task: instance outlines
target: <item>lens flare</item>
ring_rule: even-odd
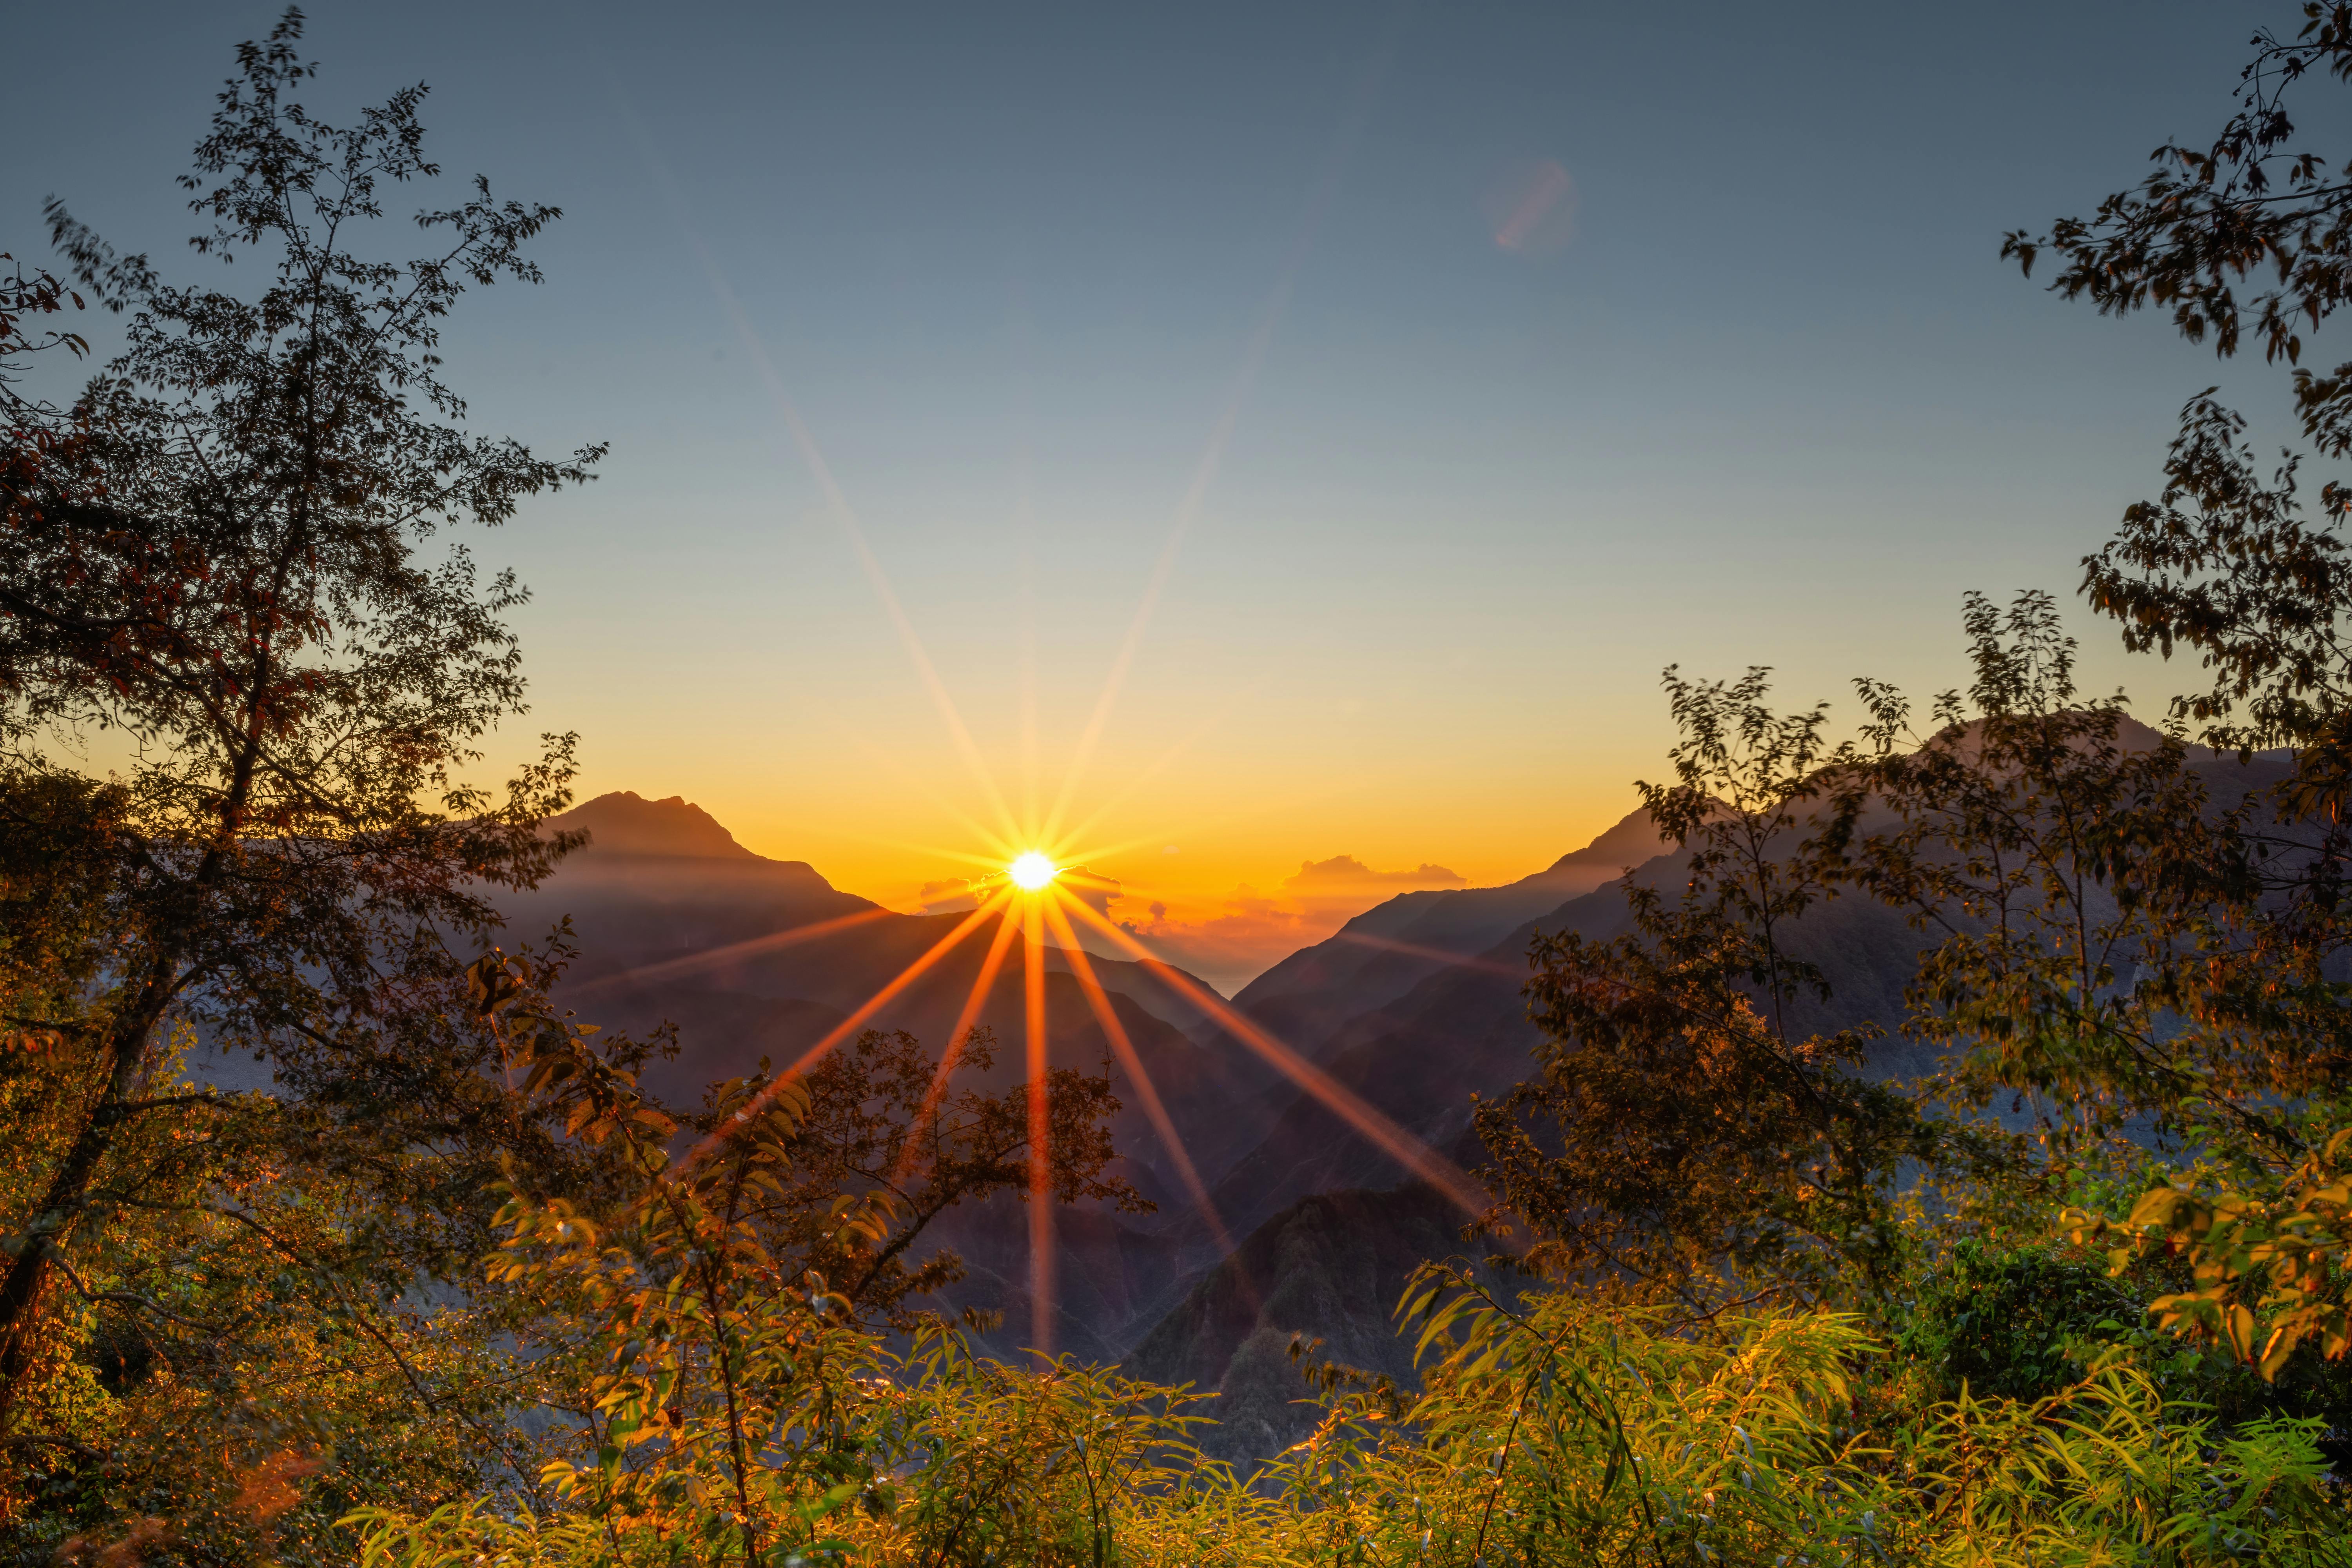
[[[1015,885],[1025,890],[1034,892],[1043,889],[1055,878],[1060,868],[1044,853],[1033,850],[1016,857],[1007,868],[1008,874]]]

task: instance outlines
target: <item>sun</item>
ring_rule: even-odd
[[[1042,889],[1057,876],[1059,869],[1049,858],[1041,852],[1033,850],[1020,855],[1006,868],[1011,879],[1023,889],[1032,891]]]

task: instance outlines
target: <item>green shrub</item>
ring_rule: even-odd
[[[2145,1320],[2145,1309],[2095,1256],[2038,1245],[2008,1248],[1963,1240],[1923,1284],[1910,1321],[1897,1336],[1897,1349],[1924,1363],[1948,1397],[1964,1386],[1975,1396],[2032,1402],[2080,1379],[2084,1373],[2083,1347],[2122,1339]]]

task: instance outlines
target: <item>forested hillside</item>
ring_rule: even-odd
[[[1763,671],[1662,677],[1677,741],[1623,824],[1524,882],[1400,897],[1225,1000],[1097,921],[1120,959],[1087,955],[1044,869],[962,913],[901,916],[757,854],[684,799],[572,798],[575,737],[548,734],[501,789],[478,783],[493,731],[526,712],[517,584],[452,544],[593,478],[601,446],[554,458],[470,429],[441,353],[470,290],[539,282],[530,247],[562,214],[473,186],[407,226],[385,210],[433,165],[412,89],[339,127],[305,110],[301,16],[243,50],[188,177],[194,283],[49,208],[58,276],[27,263],[0,291],[0,1559],[20,1563],[1199,1565],[2352,1563],[2352,910],[2348,492],[2299,473],[2352,455],[2352,371],[2300,365],[2352,268],[2352,164],[2303,150],[2288,103],[2337,103],[2352,72],[2352,6],[2313,5],[2296,37],[2258,36],[2233,119],[2084,217],[2010,236],[2003,254],[2110,314],[2156,309],[2227,357],[2260,344],[2297,411],[2300,447],[2274,464],[2211,393],[2188,402],[2157,492],[2082,562],[2084,608],[2183,696],[2160,713],[2085,689],[2061,605],[2042,592],[1957,599],[1952,690],[1923,699],[1858,678],[1852,732]],[[34,396],[27,366],[86,354],[82,310],[119,311],[123,348],[70,400]]]

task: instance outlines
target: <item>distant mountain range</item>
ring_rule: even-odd
[[[1139,1371],[1217,1385],[1258,1414],[1223,1436],[1236,1452],[1255,1451],[1296,1426],[1297,1372],[1264,1346],[1303,1330],[1364,1351],[1388,1337],[1377,1318],[1415,1259],[1445,1246],[1462,1216],[1403,1173],[1140,963],[1090,959],[1233,1236],[1250,1238],[1225,1259],[1126,1084],[1117,1135],[1130,1179],[1160,1206],[1141,1218],[1068,1207],[1058,1213],[1061,1347],[1090,1359],[1135,1361]],[[956,926],[962,915],[900,915],[835,888],[810,865],[756,856],[692,803],[622,792],[594,798],[547,826],[591,837],[539,890],[505,900],[509,942],[536,941],[567,917],[580,954],[559,995],[585,1016],[620,1029],[677,1024],[682,1053],[648,1072],[650,1088],[690,1102],[709,1082],[796,1058]],[[1472,1092],[1502,1089],[1524,1075],[1531,1037],[1518,997],[1531,922],[1576,908],[1662,847],[1639,813],[1540,873],[1500,888],[1406,892],[1262,974],[1234,1000],[1241,1010],[1402,1123],[1443,1148],[1460,1140]],[[1014,1350],[1028,1323],[1025,1221],[1015,1201],[951,1215],[937,1240],[963,1253],[971,1269],[954,1303],[1003,1310],[1001,1350]],[[993,931],[983,927],[871,1016],[870,1027],[908,1029],[936,1049],[971,992]],[[1047,1012],[1053,1061],[1096,1070],[1109,1053],[1066,959],[1049,953]],[[1016,962],[999,973],[978,1016],[1009,1045],[1023,1037],[1022,984]],[[1379,1289],[1334,1291],[1317,1261],[1351,1253],[1351,1234]],[[1019,1077],[1018,1050],[1000,1053],[996,1079]],[[1202,1311],[1222,1290],[1227,1310]],[[1243,1322],[1234,1302],[1255,1303]]]
[[[1205,1446],[1232,1458],[1266,1456],[1312,1427],[1288,1342],[1304,1332],[1349,1363],[1409,1375],[1409,1360],[1385,1316],[1415,1261],[1460,1250],[1461,1213],[1141,965],[1097,958],[1093,963],[1237,1246],[1229,1258],[1190,1203],[1125,1082],[1117,1134],[1130,1179],[1160,1205],[1145,1217],[1070,1207],[1057,1211],[1060,1348],[1153,1379],[1217,1389],[1230,1415]],[[756,857],[688,802],[602,795],[550,825],[589,831],[592,844],[507,911],[519,938],[570,915],[583,954],[564,994],[583,1015],[622,1028],[678,1023],[683,1054],[649,1077],[667,1097],[692,1100],[707,1082],[797,1057],[964,918],[897,914],[835,889],[808,864]],[[1468,1131],[1473,1097],[1500,1094],[1528,1075],[1537,1037],[1521,993],[1538,930],[1607,938],[1626,929],[1625,875],[1671,887],[1681,862],[1638,812],[1538,874],[1498,888],[1405,892],[1352,919],[1334,936],[1289,956],[1240,991],[1234,1005],[1397,1124],[1469,1167],[1480,1160]],[[1791,946],[1828,973],[1834,1000],[1795,1022],[1808,1030],[1902,1020],[1902,991],[1924,939],[1891,911],[1863,899],[1817,903],[1799,925]],[[951,1303],[1003,1310],[995,1350],[1017,1351],[1027,1327],[1025,1222],[1017,1200],[954,1215],[937,1238],[964,1254],[971,1271]],[[873,1026],[908,1029],[936,1049],[971,988],[992,933],[982,930],[874,1016]],[[1076,983],[1057,954],[1046,984],[1052,1059],[1092,1070],[1108,1053]],[[1006,964],[979,1016],[1010,1045],[1023,1037],[1019,964]],[[1892,1036],[1870,1070],[1907,1075],[1930,1065]],[[2224,789],[2261,783],[2276,766],[2259,763]],[[1018,1078],[1018,1050],[1000,1055],[999,1079]]]

